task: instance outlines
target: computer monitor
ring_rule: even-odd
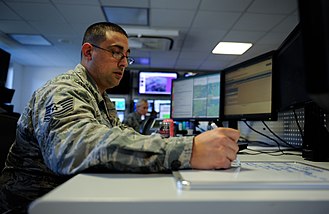
[[[150,71],[140,71],[139,74],[139,83],[138,87],[139,91],[139,94],[158,95],[169,95],[171,94],[172,80],[177,78],[178,74],[175,72],[170,72]]]
[[[306,0],[299,0],[298,3],[300,23],[303,40],[303,47],[305,68],[304,72],[306,81],[306,89],[312,100],[318,104],[323,110],[329,113],[329,41],[329,1],[325,0],[314,0],[310,1]]]
[[[156,99],[155,101],[154,99],[154,109],[156,112],[160,112],[160,105],[163,104],[168,104],[170,107],[171,101],[172,100],[160,100]]]
[[[125,114],[124,115],[124,111],[119,111],[118,110],[117,115],[121,122],[123,122]]]
[[[273,61],[275,62],[273,68],[275,75],[277,86],[276,84],[277,98],[277,107],[278,111],[286,111],[300,108],[304,107],[305,103],[309,102],[310,98],[307,92],[305,84],[305,70],[303,62],[304,61],[303,52],[302,36],[301,31],[299,23],[283,42],[276,51]]]
[[[159,105],[159,118],[168,119],[170,118],[170,112],[171,104],[169,103],[163,103]]]
[[[223,99],[223,111],[222,119],[229,121],[239,121],[243,120],[260,121],[268,121],[277,119],[274,103],[273,94],[274,96],[273,85],[272,60],[274,51],[271,51],[226,69],[222,71],[223,77],[224,94]]]
[[[183,121],[190,120],[205,121],[218,120],[220,115],[221,85],[221,72],[215,72],[213,73],[204,74],[173,80],[172,94],[171,99],[171,118],[175,120],[179,120]]]
[[[115,107],[117,111],[124,111],[126,108],[125,98],[110,98],[112,102],[116,103],[115,104]]]

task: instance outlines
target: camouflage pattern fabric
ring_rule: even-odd
[[[82,65],[78,64],[76,68],[49,81],[41,88],[36,91],[19,119],[16,135],[16,141],[11,148],[0,181],[1,186],[0,193],[0,214],[12,209],[11,213],[26,213],[30,202],[48,192],[78,173],[93,171],[145,173],[158,172],[167,172],[173,168],[190,168],[189,162],[192,150],[193,138],[189,137],[170,138],[164,139],[159,135],[145,136],[122,124],[117,116],[115,107],[106,94],[102,95],[98,92],[97,87]]]
[[[136,112],[132,112],[131,114],[130,112],[124,120],[123,123],[128,126],[133,128],[135,131],[140,132],[141,132],[140,127],[141,129],[141,125],[143,121],[141,119],[141,115],[140,115]]]

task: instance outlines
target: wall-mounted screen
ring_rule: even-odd
[[[174,80],[173,84],[171,100],[171,117],[175,120],[189,120],[193,119],[200,120],[210,120],[219,119],[220,114],[221,86],[221,75],[219,71],[215,73],[207,74],[193,76],[185,78]]]
[[[164,95],[171,95],[172,80],[177,78],[179,74],[172,72],[158,72],[144,71],[140,71],[139,74],[139,94],[143,94]]]
[[[272,51],[226,69],[223,72],[224,97],[223,116],[222,120],[276,120],[275,107],[273,104],[273,89],[272,66],[272,60],[274,52]]]
[[[125,98],[110,98],[112,102],[116,103],[115,104],[116,110],[119,111],[124,111],[126,108]]]

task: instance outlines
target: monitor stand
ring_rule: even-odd
[[[228,127],[234,129],[238,129],[238,121],[234,120],[230,120],[229,122],[228,120]]]

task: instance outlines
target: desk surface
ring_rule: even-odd
[[[44,196],[35,201],[31,206],[29,210],[30,214],[53,213],[91,213],[95,214],[100,213],[155,213],[162,214],[187,213],[191,214],[196,213],[208,214],[219,213],[243,213],[247,214],[264,213],[288,213],[286,214],[320,213],[329,214],[329,190],[307,190],[303,189],[291,190],[202,190],[178,190],[174,179],[171,174],[79,174]],[[262,154],[260,155],[239,155],[240,161],[298,161],[329,169],[329,162],[312,162],[303,160],[300,156],[296,156],[288,155],[275,157],[268,155]]]

